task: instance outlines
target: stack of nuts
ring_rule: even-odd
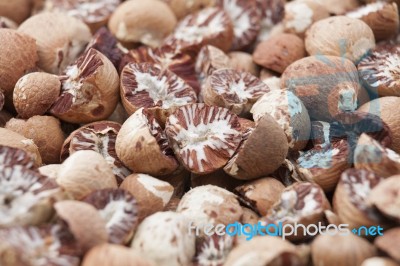
[[[364,0],[112,0],[0,0],[0,266],[278,266],[400,266],[400,80],[399,1]]]

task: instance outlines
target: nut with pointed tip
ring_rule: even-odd
[[[174,188],[170,184],[166,182],[145,174],[132,174],[125,178],[119,188],[129,191],[134,197],[137,201],[138,209],[138,218],[139,222],[140,222],[150,215],[163,210],[167,205],[171,199],[174,192]]]
[[[111,32],[116,36],[119,41],[127,43],[142,43],[149,46],[154,47],[160,46],[164,38],[173,31],[177,23],[177,20],[174,14],[168,5],[161,1],[149,1],[134,0],[125,2],[118,6],[111,16],[108,25]]]
[[[378,249],[382,251],[386,254],[388,255],[398,263],[400,263],[400,255],[398,251],[398,244],[400,240],[400,228],[398,227],[385,231],[384,235],[380,236],[379,236],[375,239],[374,244]]]
[[[132,242],[131,247],[146,258],[153,261],[156,265],[183,266],[190,265],[193,257],[195,254],[195,238],[194,234],[188,234],[189,226],[189,220],[182,214],[174,212],[158,212],[146,218],[139,226]]]
[[[115,176],[107,162],[99,153],[89,150],[82,150],[74,153],[62,163],[58,172],[57,183],[66,190],[66,192],[76,199],[81,199],[93,191],[106,188],[117,188],[117,182]]]
[[[373,48],[375,47],[375,40],[373,32],[369,26],[363,21],[343,16],[335,16],[315,22],[306,33],[305,44],[307,52],[311,55],[321,55],[340,56],[348,59],[356,63]]]
[[[145,109],[141,108],[128,118],[122,126],[117,136],[115,147],[118,158],[131,170],[136,172],[159,176],[170,174],[174,172],[179,166],[170,147],[166,136],[160,125],[153,116]]]
[[[60,74],[68,65],[74,61],[83,50],[92,37],[89,28],[80,20],[61,13],[55,13],[45,12],[31,17],[21,24],[17,31],[27,34],[36,40],[39,59],[38,66],[46,72],[54,74]]]

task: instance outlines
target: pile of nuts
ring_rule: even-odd
[[[127,0],[0,0],[0,266],[245,266],[270,265],[361,266],[400,266],[400,113],[400,66],[399,1],[388,0]],[[233,224],[246,226],[241,234],[218,230]],[[284,232],[254,230],[255,226],[284,226]],[[333,231],[345,225],[349,228],[349,235]],[[285,229],[301,224],[295,235]],[[312,234],[304,228],[324,228]],[[204,226],[218,229],[211,234]]]

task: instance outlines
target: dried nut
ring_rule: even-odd
[[[143,107],[153,114],[161,121],[165,121],[169,114],[179,107],[188,104],[195,103],[197,100],[196,92],[182,79],[168,69],[162,69],[160,66],[149,63],[129,63],[122,71],[121,75],[120,92],[123,106],[130,115]]]
[[[333,234],[328,231],[324,235],[320,235],[312,242],[311,247],[312,260],[314,265],[335,266],[339,265],[344,266],[350,266],[359,265],[366,259],[376,256],[377,254],[376,250],[373,245],[364,239],[352,234],[343,235],[337,234]]]
[[[45,165],[38,168],[39,173],[42,175],[54,180],[57,179],[58,175],[58,172],[61,166],[61,164],[47,164],[49,165]]]
[[[55,203],[54,206],[58,216],[61,220],[65,222],[69,230],[74,236],[83,252],[85,252],[97,245],[107,242],[108,236],[106,229],[106,223],[96,209],[96,208],[89,204],[84,202],[70,200],[66,200]]]
[[[26,18],[28,18],[31,12],[31,4],[29,0],[15,0],[13,1],[1,1],[0,4],[0,16],[5,16],[19,24],[19,23],[23,22]]]
[[[146,110],[141,108],[128,118],[122,126],[117,136],[115,147],[118,158],[131,170],[139,173],[143,173],[158,176],[166,175],[172,173],[178,168],[178,164],[170,147],[165,134],[161,127],[154,117]]]
[[[294,62],[306,56],[305,46],[303,40],[293,34],[282,33],[273,36],[262,42],[258,44],[253,54],[253,58],[254,62],[261,66],[279,73],[283,73],[288,66]],[[295,1],[290,3],[296,3]]]
[[[380,41],[390,39],[396,36],[399,30],[399,16],[397,4],[393,3],[375,2],[377,3],[371,3],[364,6],[358,8],[350,12],[345,15],[351,18],[360,19],[366,23],[372,30],[374,34],[376,41]]]
[[[283,22],[284,31],[289,33],[296,34],[301,37],[304,37],[305,32],[309,29],[311,25],[317,21],[324,19],[330,16],[329,12],[324,5],[312,0],[304,0],[300,1],[294,1],[286,3],[285,8],[285,14]]]
[[[233,51],[228,54],[229,58],[229,65],[234,69],[241,71],[245,71],[257,77],[259,76],[260,72],[259,68],[258,67],[253,60],[252,55],[248,53],[239,51]]]
[[[36,52],[36,44],[34,39],[26,35],[10,29],[0,29],[0,87],[7,99],[12,99],[12,93],[15,85],[20,78],[28,71],[34,68],[36,63],[38,60],[38,56]]]
[[[346,17],[344,16],[335,16],[315,22],[306,33],[305,44],[307,52],[311,55],[318,55],[320,54],[334,56],[340,56],[348,59],[356,63],[366,54],[375,47],[375,40],[374,35],[371,29],[367,24],[360,20]]]
[[[137,204],[136,200],[129,191],[121,189],[103,189],[101,190],[97,190],[91,193],[82,200],[83,201],[92,205],[97,209],[103,219],[106,223],[106,228],[108,235],[108,242],[118,244],[127,244],[133,235],[134,231],[138,225]]]
[[[232,69],[220,69],[213,72],[208,78],[202,90],[203,99],[205,104],[228,108],[232,112],[238,115],[246,117],[250,116],[250,110],[254,103],[264,94],[270,91],[267,85],[260,80],[258,78],[247,72],[239,71]]]
[[[101,53],[94,49],[90,49],[79,57],[75,63],[67,67],[65,71],[65,79],[62,81],[61,94],[50,110],[52,114],[67,122],[74,123],[86,123],[105,119],[111,115],[115,108],[118,102],[119,80],[118,74],[112,63]]]
[[[233,114],[227,109],[214,106],[207,106],[203,104],[194,104],[181,107],[167,119],[166,126],[166,132],[175,153],[185,168],[194,173],[201,174],[205,174],[213,172],[223,167],[233,155],[241,141],[240,125],[237,116]]]
[[[392,141],[388,148],[393,149],[396,153],[400,153],[400,132],[398,129],[400,126],[400,120],[397,118],[398,116],[397,112],[392,111],[397,109],[400,104],[400,97],[383,97],[371,101],[361,106],[358,111],[371,113],[379,117],[387,126],[392,135]]]
[[[233,24],[234,37],[233,42],[231,49],[234,50],[241,50],[250,46],[256,39],[261,27],[260,23],[262,18],[262,13],[258,8],[256,0],[217,0],[218,5],[223,8],[230,18]]]
[[[83,21],[91,28],[92,32],[96,31],[99,27],[106,25],[109,18],[116,8],[120,4],[121,0],[91,0],[83,2],[76,0],[69,1],[69,0],[54,1],[52,0],[42,0],[38,2],[42,5],[39,7],[33,7],[35,12],[41,11],[58,12],[66,14],[69,16],[75,17]]]
[[[301,100],[294,94],[290,91],[286,90],[271,90],[271,91],[263,95],[253,106],[250,112],[253,114],[253,118],[257,123],[266,113],[273,117],[283,130],[287,138],[290,149],[294,151],[302,150],[307,144],[310,138],[311,124],[308,112]]]
[[[58,172],[57,183],[62,187],[74,198],[79,200],[93,191],[105,188],[117,188],[117,181],[110,167],[105,159],[97,152],[89,150],[82,150],[74,153],[63,162]]]
[[[195,226],[200,226],[208,224],[214,224],[212,225],[222,224],[227,225],[239,221],[243,213],[242,208],[239,203],[236,196],[232,193],[216,186],[207,185],[198,187],[192,189],[183,196],[178,206],[177,211],[185,216],[192,221]]]
[[[6,17],[2,16],[0,16],[0,28],[3,28],[14,29],[14,30],[18,28],[18,27],[17,23],[10,19]]]
[[[265,216],[271,208],[280,198],[280,196],[285,187],[281,182],[273,178],[268,177],[266,178],[262,178],[245,184],[235,188],[235,193],[238,194],[240,202],[248,207],[253,210],[257,211],[260,215]]]
[[[378,185],[383,179],[372,172],[364,170],[348,169],[342,173],[341,177],[334,194],[333,203],[333,209],[342,223],[348,224],[350,229],[357,228],[361,226],[367,226],[365,227],[383,225],[387,220],[375,209],[367,201],[372,189]]]
[[[170,201],[174,191],[173,187],[169,183],[160,180],[148,175],[142,174],[132,174],[127,177],[121,184],[120,188],[129,191],[134,197],[137,201],[138,209],[138,220],[141,221],[150,215],[163,210]]]
[[[118,185],[123,181],[125,177],[132,173],[127,169],[118,157],[115,148],[116,138],[121,126],[120,124],[108,121],[98,121],[100,122],[95,122],[85,125],[71,133],[62,146],[61,152],[59,153],[62,162],[75,152],[81,150],[92,150],[97,152],[103,156],[112,169],[117,179]]]
[[[364,260],[361,266],[399,266],[399,264],[392,260],[388,258],[380,257],[374,257]]]
[[[34,116],[26,120],[13,118],[6,123],[5,128],[13,131],[20,134],[29,139],[32,139],[37,146],[44,164],[50,164],[59,163],[60,161],[59,157],[62,145],[64,141],[64,134],[61,128],[59,120],[51,116]],[[47,130],[42,130],[45,128]]]
[[[13,102],[16,110],[21,118],[28,118],[37,115],[42,115],[49,110],[53,103],[56,101],[60,94],[61,83],[59,78],[54,75],[42,72],[34,72],[21,77],[16,84],[13,93]]]
[[[277,237],[267,236],[258,236],[237,246],[230,252],[224,265],[227,266],[241,266],[254,265],[255,261],[259,265],[289,266],[299,265],[303,265],[300,255],[296,246],[287,241],[285,241]]]
[[[71,64],[84,49],[85,45],[91,40],[91,34],[89,28],[81,21],[77,19],[61,13],[49,13],[45,12],[31,17],[22,24],[20,26],[18,30],[19,32],[27,34],[36,40],[39,59],[38,66],[45,71],[54,74],[59,74],[70,64]]]
[[[400,228],[398,227],[393,229],[385,231],[383,236],[380,236],[375,239],[374,243],[377,248],[387,254],[398,263],[400,263],[400,255],[398,251],[398,244],[400,240]]]
[[[280,196],[280,198],[268,212],[265,217],[267,222],[287,224],[302,224],[306,226],[313,224],[323,223],[324,216],[324,212],[331,209],[330,204],[323,191],[317,184],[306,182],[298,182],[284,189]],[[295,235],[286,236],[287,238],[293,241],[303,240],[311,237],[299,227],[300,232]]]
[[[354,153],[354,165],[356,169],[365,169],[373,172],[382,177],[388,177],[400,173],[400,155],[393,151],[389,149],[384,147],[371,137],[363,133],[359,139],[356,147]]]
[[[342,15],[349,11],[353,10],[360,6],[360,1],[356,0],[350,0],[337,2],[336,0],[314,0],[314,2],[316,2],[324,6],[328,10],[330,14],[338,15]]]
[[[248,180],[265,176],[272,173],[280,167],[286,158],[288,151],[288,142],[285,133],[277,122],[269,115],[265,114],[257,123],[254,129],[250,129],[245,133],[243,134],[242,141],[234,156],[230,159],[224,169],[225,172],[236,178],[244,180]]]
[[[42,162],[42,161],[39,150],[35,143],[34,143],[32,139],[28,139],[21,135],[15,132],[8,129],[2,128],[0,128],[0,145],[21,149],[27,152],[34,162],[37,167],[41,166]]]
[[[300,154],[299,158],[296,160],[297,164],[297,169],[302,179],[314,182],[321,186],[326,192],[332,191],[337,184],[343,171],[350,167],[351,163],[349,160],[349,145],[346,140],[342,140],[320,148],[322,147],[316,147]]]
[[[84,257],[81,266],[105,265],[114,266],[156,266],[152,262],[147,260],[138,252],[129,248],[120,245],[112,244],[103,244],[94,247],[87,252]]]
[[[283,26],[281,22],[284,17],[284,12],[286,0],[271,0],[267,1],[263,0],[256,0],[257,3],[262,13],[261,26],[260,32],[257,39],[258,42],[268,39],[273,34],[278,24],[281,28],[280,32],[283,32]]]
[[[223,169],[221,169],[216,171],[209,174],[191,174],[191,180],[190,187],[192,188],[207,185],[212,185],[220,187],[232,192],[236,187],[242,185],[246,181],[234,178],[223,171]]]
[[[188,234],[189,227],[188,226],[189,223],[187,218],[183,214],[172,212],[159,212],[148,217],[140,224],[132,242],[131,247],[138,252],[144,257],[152,261],[157,265],[162,266],[182,266],[191,265],[192,258],[195,254],[195,238],[194,234]]]
[[[34,226],[26,227],[21,227],[15,226],[5,230],[0,230],[0,264],[4,266],[27,265],[52,265],[57,266],[61,265],[76,266],[80,266],[80,253],[79,249],[76,245],[72,235],[64,231],[62,227],[56,225],[54,226],[48,226],[38,227]]]
[[[397,62],[400,62],[400,45],[388,44],[382,44],[384,45],[379,45],[368,55],[361,60],[357,66],[360,78],[367,90],[373,93],[378,93],[379,96],[400,96],[400,83],[397,78],[397,74],[400,70]]]
[[[173,32],[168,36],[164,42],[164,45],[169,45],[175,48],[179,51],[198,51],[203,45],[212,45],[226,52],[231,48],[233,40],[234,34],[232,22],[228,14],[223,9],[215,7],[209,7],[192,14],[190,14],[180,21]]]
[[[353,111],[357,108],[357,96],[360,88],[359,79],[355,65],[350,61],[340,57],[332,56],[311,56],[299,60],[287,67],[281,78],[281,88],[286,88],[294,93],[304,104],[308,110],[310,117],[314,120],[331,121],[338,113]]]
[[[111,32],[116,36],[118,40],[127,43],[139,42],[152,47],[156,47],[160,45],[165,37],[173,31],[177,23],[177,20],[174,14],[168,5],[161,1],[151,1],[134,0],[125,2],[118,6],[111,16],[108,25]]]
[[[219,265],[223,265],[226,259],[232,249],[235,242],[235,238],[228,235],[224,235],[220,236],[215,233],[210,236],[204,236],[196,238],[196,253],[194,259],[194,265],[197,266]]]
[[[400,197],[399,193],[400,187],[400,175],[396,175],[382,181],[375,187],[372,190],[368,197],[368,202],[372,204],[382,213],[386,216],[394,220],[400,224]]]

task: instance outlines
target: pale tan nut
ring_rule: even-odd
[[[397,110],[400,103],[400,97],[382,97],[369,102],[359,107],[358,111],[370,113],[379,116],[382,120],[388,127],[392,134],[392,143],[387,147],[400,154],[400,124],[399,113],[393,110]]]
[[[74,63],[67,67],[64,73],[61,89],[61,94],[51,108],[50,112],[60,119],[70,123],[87,123],[105,119],[111,115],[115,108],[118,102],[119,80],[118,74],[114,66],[108,58],[98,51],[94,49],[90,49],[80,56]]]
[[[0,28],[17,29],[18,27],[17,23],[10,19],[6,17],[2,16],[0,16]]]
[[[228,109],[214,106],[208,106],[204,104],[193,104],[181,107],[170,116],[168,118],[166,124],[166,133],[172,148],[176,155],[185,168],[193,173],[202,174],[210,173],[222,168],[234,154],[240,143],[242,138],[240,130],[240,124],[237,116],[229,111]]]
[[[162,1],[158,0],[145,1],[139,0],[134,0],[130,1],[127,1],[118,6],[118,7],[112,15],[108,23],[108,27],[118,40],[127,43],[142,43],[154,48],[160,45],[165,37],[173,31],[177,23],[177,20],[174,14],[168,5]]]
[[[251,209],[257,211],[260,215],[265,216],[272,207],[280,198],[280,196],[285,187],[281,182],[276,179],[267,177],[246,183],[245,184],[235,188],[235,193],[239,195],[239,200]]]
[[[328,18],[315,22],[306,33],[305,41],[306,51],[311,55],[319,55],[340,56],[348,59],[356,63],[373,48],[375,47],[375,40],[374,35],[370,27],[363,21],[343,16],[333,16],[335,17]]]
[[[175,158],[166,135],[160,125],[153,116],[146,110],[141,108],[129,117],[122,126],[117,136],[115,147],[117,155],[122,162],[131,170],[137,172],[157,176],[161,176],[173,173],[177,169],[179,164]]]
[[[322,5],[329,11],[329,13],[336,15],[342,15],[346,13],[359,7],[360,5],[360,1],[356,0],[352,0],[342,1],[338,2],[337,0],[313,0],[313,1]],[[376,0],[371,0],[374,1]]]
[[[310,56],[299,60],[287,67],[281,77],[281,88],[286,88],[294,93],[303,102],[309,113],[311,119],[329,122],[333,120],[336,115],[343,112],[349,112],[354,111],[357,107],[357,97],[360,88],[359,79],[355,65],[349,60],[335,56]]]
[[[270,91],[269,87],[259,79],[247,72],[230,69],[220,69],[213,72],[207,79],[202,90],[202,96],[205,104],[212,106],[212,105],[226,108],[238,115],[244,117],[250,117],[250,110],[254,103],[264,94]]]
[[[396,36],[399,30],[399,19],[398,6],[394,3],[375,2],[377,3],[371,3],[364,6],[358,8],[350,12],[346,13],[346,16],[353,18],[359,19],[365,22],[372,30],[374,34],[376,41],[388,40]]]
[[[30,16],[31,10],[31,4],[29,0],[16,0],[14,1],[1,1],[0,4],[0,16],[5,16],[19,24],[21,23]]]
[[[61,164],[47,164],[49,165],[44,165],[38,168],[39,173],[51,179],[57,179],[58,175],[58,172],[61,166]]]
[[[257,236],[248,241],[244,242],[236,247],[230,252],[224,265],[229,266],[241,266],[254,265],[254,262],[260,263],[257,265],[274,265],[278,266],[295,265],[303,265],[301,257],[299,252],[295,245],[291,244],[289,241],[285,241],[277,237],[267,236]]]
[[[364,260],[361,266],[399,266],[399,264],[395,262],[395,261],[388,258],[382,257],[374,257]]]
[[[131,244],[132,249],[138,252],[144,257],[152,261],[159,266],[183,266],[190,265],[195,252],[195,235],[189,233],[189,220],[190,219],[179,213],[173,212],[158,212],[146,218],[139,226]]]
[[[253,115],[253,119],[257,122],[266,114],[270,114],[283,130],[287,138],[290,149],[296,151],[302,150],[307,144],[310,138],[311,127],[310,118],[307,109],[298,97],[290,91],[286,90],[275,89],[265,94],[255,103],[250,111]]]
[[[132,174],[125,178],[120,187],[122,189],[129,191],[134,197],[137,201],[138,207],[138,218],[139,222],[143,221],[147,217],[159,211],[163,211],[171,199],[174,192],[174,188],[170,184],[166,182],[145,174]]]
[[[334,234],[336,231],[330,232],[329,231],[322,235],[317,236],[311,245],[312,262],[316,265],[333,266],[341,265],[344,266],[349,266],[360,265],[365,260],[372,257],[377,256],[377,250],[373,245],[366,240],[351,233],[346,235]]]
[[[42,158],[41,158],[39,150],[37,146],[33,141],[32,139],[25,138],[24,136],[8,129],[2,128],[0,128],[0,145],[21,149],[27,152],[31,157],[35,163],[36,166],[38,167],[42,165]]]
[[[34,68],[38,60],[38,56],[36,52],[37,47],[34,39],[25,34],[22,34],[14,30],[8,29],[0,29],[0,87],[6,97],[6,101],[12,102],[12,93],[16,83],[27,71]]]
[[[130,266],[157,266],[152,262],[143,257],[142,254],[137,251],[124,246],[113,244],[102,244],[94,247],[87,252],[84,257],[81,266],[107,265]]]
[[[330,15],[328,11],[324,5],[320,4],[315,1],[311,0],[299,0],[286,3],[285,8],[285,15],[283,21],[284,31],[290,33],[295,34],[303,38],[305,33],[310,26],[317,21],[329,17]]]
[[[39,59],[38,66],[46,72],[54,74],[59,74],[70,64],[74,61],[83,50],[92,37],[89,28],[80,20],[61,13],[55,13],[45,12],[31,17],[18,27],[19,32],[27,34],[36,40]]]
[[[59,77],[54,75],[42,72],[35,72],[22,76],[16,84],[13,93],[13,102],[16,110],[21,118],[29,118],[35,115],[42,115],[49,110],[60,94],[61,83]]]
[[[400,240],[400,228],[396,226],[396,228],[389,230],[385,231],[383,236],[380,236],[375,239],[374,244],[378,249],[382,251],[386,254],[388,255],[398,263],[400,263],[400,255],[398,252],[398,244]]]
[[[115,176],[107,162],[99,153],[89,150],[83,150],[81,151],[77,151],[61,164],[56,181],[59,185],[64,188],[67,193],[75,199],[79,200],[95,190],[107,188],[117,188],[117,182]]]
[[[19,119],[14,119],[14,118],[7,122],[5,128],[11,130],[20,134],[29,139],[32,139],[37,146],[39,150],[42,160],[44,164],[52,164],[60,162],[60,153],[62,145],[64,141],[64,134],[61,128],[60,121],[52,116],[33,116],[27,120]]]
[[[303,40],[293,34],[283,33],[282,34],[278,34],[258,44],[253,54],[253,59],[255,63],[261,66],[279,73],[283,73],[288,66],[294,62],[306,56],[305,46]]]
[[[96,208],[89,204],[84,202],[70,200],[66,200],[55,203],[54,207],[59,218],[65,222],[68,229],[74,236],[83,252],[85,252],[97,245],[107,242],[108,237],[106,229],[106,222],[105,222]]]
[[[250,129],[243,134],[242,141],[235,154],[228,162],[224,168],[223,168],[226,173],[238,179],[245,180],[250,180],[271,174],[281,166],[285,159],[288,153],[288,143],[287,138],[283,130],[277,122],[269,115],[265,114],[257,123],[254,129]]]
[[[176,50],[185,52],[186,51],[197,52],[205,45],[212,45],[220,49],[225,52],[231,48],[234,36],[233,26],[228,14],[221,8],[215,7],[209,7],[187,16],[179,22],[175,29],[164,41],[163,45],[168,45],[174,47]]]
[[[239,221],[243,213],[243,210],[234,194],[222,188],[211,185],[206,185],[204,186],[200,186],[192,189],[183,196],[178,206],[177,211],[185,216],[192,221],[193,225],[198,226],[200,230],[205,224],[214,224],[212,225],[222,224],[226,225]],[[204,234],[203,233],[201,229],[199,233]]]
[[[233,51],[228,54],[230,60],[229,61],[229,65],[234,69],[241,71],[245,71],[257,77],[259,77],[260,71],[259,67],[256,65],[252,58],[252,55],[248,53],[239,51]]]
[[[387,219],[378,212],[368,201],[368,199],[373,189],[382,182],[383,178],[375,174],[375,173],[364,170],[352,169],[348,169],[342,173],[338,184],[335,190],[333,200],[333,209],[341,223],[348,224],[350,229],[357,228],[364,226],[368,227],[373,226],[387,227],[388,223]]]
[[[215,0],[195,0],[191,1],[183,0],[162,0],[168,4],[176,16],[178,20],[179,20],[190,14],[194,13],[204,8],[214,6],[215,4]]]

